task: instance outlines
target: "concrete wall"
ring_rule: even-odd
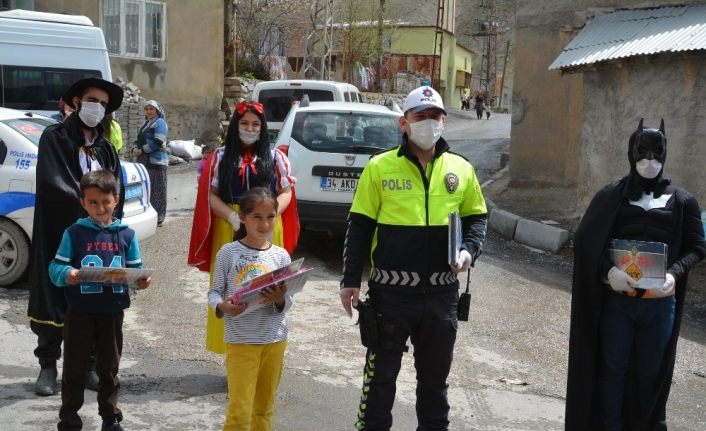
[[[196,2],[177,0],[165,0],[167,13],[166,44],[165,61],[152,61],[110,56],[113,79],[121,77],[127,82],[131,81],[140,88],[142,97],[156,100],[165,107],[169,127],[169,139],[196,139],[199,144],[213,141],[217,138],[219,127],[219,114],[223,93],[224,66],[223,61],[223,0],[200,0]],[[100,1],[96,0],[78,2],[74,0],[37,0],[34,8],[38,11],[87,15],[96,26],[100,26]]]
[[[668,149],[664,172],[666,177],[695,194],[703,205],[706,200],[706,172],[703,168],[703,163],[706,159],[706,116],[702,104],[706,97],[706,76],[702,73],[706,68],[706,56],[693,54],[685,56],[659,56],[648,61],[629,61],[583,73],[585,94],[583,101],[585,119],[580,140],[581,178],[578,188],[579,207],[584,208],[598,189],[604,185],[627,174],[629,170],[627,154],[629,136],[636,128],[641,117],[646,127],[659,127],[660,119],[664,118]]]
[[[578,150],[577,145],[582,123],[582,82],[580,76],[572,75],[562,76],[558,71],[548,71],[548,67],[575,35],[581,24],[574,24],[574,11],[570,8],[549,12],[549,8],[536,2],[520,1],[532,5],[518,6],[516,34],[515,67],[513,84],[511,144],[510,153],[510,184],[515,187],[538,186],[576,185],[578,175]]]

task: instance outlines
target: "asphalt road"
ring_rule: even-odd
[[[470,321],[460,324],[449,386],[452,430],[563,430],[563,419],[570,298],[571,254],[551,255],[507,242],[490,233],[482,256],[471,273],[472,304]],[[125,345],[120,374],[123,389],[120,399],[126,430],[220,430],[227,397],[222,358],[203,350],[208,275],[185,265],[196,177],[191,166],[169,168],[169,215],[163,228],[142,246],[146,266],[158,268],[152,287],[136,296],[125,318]],[[275,431],[327,430],[352,430],[360,394],[364,353],[353,321],[344,314],[338,298],[338,282],[341,270],[342,237],[305,231],[294,257],[306,257],[306,265],[316,269],[288,316],[290,336],[275,414]],[[31,390],[38,371],[32,352],[36,339],[29,330],[25,314],[28,293],[25,286],[0,291],[0,430],[34,430],[55,428],[60,397],[38,398]],[[688,315],[680,345],[668,413],[670,430],[706,430],[706,365],[705,328]],[[501,152],[507,152],[510,116],[495,115],[489,120],[477,120],[452,112],[444,135],[454,150],[463,153],[475,163],[482,181],[497,169]],[[416,428],[414,401],[415,377],[411,351],[404,358],[395,406],[393,430],[408,431]],[[94,392],[86,392],[86,404],[82,410],[85,429],[100,429]],[[497,136],[506,127],[507,136]]]

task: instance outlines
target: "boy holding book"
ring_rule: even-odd
[[[134,231],[113,217],[113,212],[118,203],[119,198],[117,181],[111,172],[100,170],[83,175],[80,182],[80,203],[89,216],[82,218],[66,229],[55,257],[49,267],[50,278],[56,286],[63,287],[68,307],[63,329],[64,343],[64,359],[62,379],[62,403],[59,414],[58,431],[80,430],[83,424],[78,414],[84,400],[84,379],[89,354],[93,348],[96,356],[96,369],[99,379],[97,396],[99,413],[103,421],[101,431],[121,431],[122,411],[116,406],[120,384],[117,376],[122,349],[122,335],[123,310],[129,307],[130,299],[126,283],[81,282],[80,267],[142,268],[140,248]],[[146,289],[150,283],[150,277],[136,281],[138,289]]]

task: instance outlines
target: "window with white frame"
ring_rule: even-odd
[[[165,56],[166,30],[166,6],[164,2],[145,0],[102,0],[102,25],[109,54],[117,56],[131,57],[155,60],[163,60]]]

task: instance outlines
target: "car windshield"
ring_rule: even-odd
[[[1,121],[4,124],[8,126],[22,135],[36,145],[38,145],[40,137],[45,128],[50,125],[55,123],[54,121],[46,119],[34,118],[26,117],[28,118],[14,118]]]
[[[367,153],[372,154],[382,150],[396,147],[401,143],[402,133],[398,124],[398,116],[379,113],[345,112],[311,112],[298,112],[295,117],[292,132],[292,137],[303,146],[313,151],[340,153]]]
[[[331,101],[335,100],[332,90],[296,89],[272,89],[270,90],[261,90],[258,96],[258,101],[264,105],[265,109],[265,117],[267,121],[276,122],[282,122],[291,108],[292,102],[297,101],[301,101],[304,95],[308,95],[310,102]]]

